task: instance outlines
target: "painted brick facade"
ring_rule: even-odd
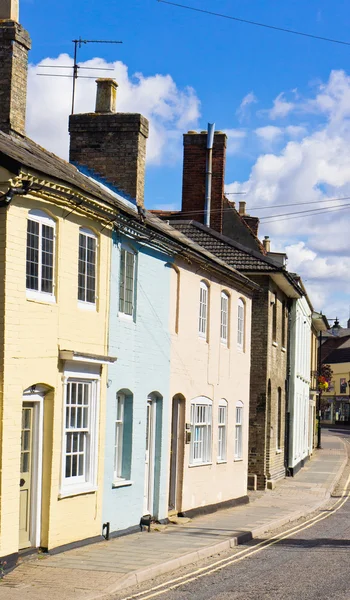
[[[99,492],[61,498],[62,437],[64,418],[64,390],[63,379],[65,363],[59,359],[59,349],[70,349],[101,355],[107,355],[106,316],[108,312],[110,247],[110,233],[107,228],[99,237],[98,271],[99,275],[98,304],[96,311],[79,308],[77,299],[78,269],[79,227],[95,228],[94,220],[76,211],[69,217],[70,204],[54,204],[51,200],[29,196],[16,196],[6,210],[2,208],[0,254],[1,276],[0,313],[2,337],[0,358],[3,366],[0,393],[0,478],[0,558],[18,552],[19,495],[22,409],[23,393],[32,386],[43,385],[47,390],[43,402],[43,461],[40,541],[38,545],[49,549],[71,542],[98,535],[101,531],[102,498]],[[56,221],[56,246],[55,301],[33,300],[26,294],[26,251],[28,211],[34,209],[44,211]],[[102,367],[98,434],[100,447],[104,449],[106,378],[106,367]],[[102,490],[103,456],[98,448],[97,485]],[[87,364],[77,363],[83,372]]]
[[[106,421],[106,440],[104,481],[103,522],[110,522],[111,531],[120,531],[139,524],[140,519],[144,512],[146,428],[147,412],[147,400],[150,395],[155,398],[156,412],[155,450],[153,480],[154,489],[151,513],[159,519],[164,519],[167,515],[168,503],[168,485],[167,480],[169,461],[169,415],[170,340],[168,323],[170,280],[170,269],[167,265],[169,256],[160,251],[137,244],[130,238],[115,234],[113,239],[112,254],[110,311],[109,352],[118,357],[117,362],[109,368],[109,382]],[[132,411],[131,468],[128,482],[121,481],[115,486],[114,474],[115,424],[117,413],[117,394],[121,391],[132,398]],[[134,313],[132,318],[119,312],[120,256],[122,247],[135,252],[135,292]]]

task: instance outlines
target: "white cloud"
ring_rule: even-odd
[[[344,302],[350,305],[350,239],[349,230],[350,206],[342,210],[333,210],[342,205],[350,204],[350,199],[342,201],[336,199],[350,197],[350,77],[342,71],[333,71],[327,82],[313,87],[313,96],[306,99],[296,94],[291,102],[287,102],[282,93],[275,99],[273,109],[266,116],[273,118],[285,116],[293,111],[293,123],[277,129],[270,123],[260,129],[262,133],[261,137],[282,140],[281,131],[287,140],[280,151],[261,153],[256,160],[246,181],[233,183],[226,186],[228,192],[246,191],[247,210],[261,218],[260,236],[269,235],[272,241],[272,246],[280,251],[286,250],[289,258],[288,269],[298,271],[305,281],[307,289],[317,309],[327,310],[327,306],[331,306],[333,314],[342,315]],[[305,213],[298,218],[287,217],[286,213],[308,210],[321,212]],[[263,220],[269,215],[280,215],[275,221]],[[268,210],[254,211],[254,207],[269,206]],[[303,123],[295,123],[296,115],[302,115]],[[312,121],[305,123],[307,113],[312,114]]]
[[[256,129],[255,133],[258,137],[267,142],[272,142],[279,138],[283,135],[283,129],[280,128],[272,125],[268,125],[268,126],[261,127]]]
[[[183,130],[196,125],[199,117],[199,101],[194,90],[189,87],[180,90],[170,75],[155,74],[147,77],[140,73],[130,76],[126,65],[121,62],[108,63],[99,57],[82,63],[84,67],[113,69],[110,71],[86,71],[91,77],[104,75],[116,79],[118,83],[117,110],[123,112],[140,112],[150,120],[150,132],[147,148],[147,159],[149,163],[158,164],[181,158],[181,142]],[[27,134],[37,142],[64,158],[68,157],[68,117],[70,113],[72,80],[59,77],[39,77],[38,73],[50,74],[50,69],[40,69],[40,65],[50,65],[55,74],[71,74],[71,69],[56,69],[57,65],[72,66],[72,59],[65,53],[54,59],[48,58],[35,65],[29,65],[27,115]],[[94,112],[96,85],[94,79],[81,79],[77,83],[75,112]]]
[[[224,131],[228,137],[227,144],[227,154],[230,155],[236,154],[241,147],[244,139],[246,138],[246,131],[239,129],[225,129]]]
[[[300,126],[293,125],[289,125],[284,130],[287,135],[292,138],[297,138],[302,136],[306,134],[308,132],[307,131],[306,127],[299,125]]]
[[[282,91],[273,101],[273,106],[268,112],[269,117],[272,121],[278,118],[283,118],[287,116],[294,108],[295,104],[286,100],[285,99],[285,95]]]
[[[258,101],[254,93],[251,91],[243,98],[239,107],[236,112],[236,113],[240,121],[247,117],[250,105],[257,103]]]

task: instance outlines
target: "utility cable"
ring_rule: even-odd
[[[286,213],[280,219],[280,215],[271,215],[270,217],[266,217],[261,220],[262,224],[278,222],[291,219],[298,218],[306,216],[306,217],[311,216],[317,216],[323,214],[328,214],[332,212],[343,210],[348,210],[350,207],[350,203],[341,207],[331,207],[328,209],[316,209],[313,211],[304,211],[293,213]],[[309,214],[316,212],[318,214]]]
[[[282,208],[292,206],[302,206],[339,201],[350,200],[350,196],[346,197],[332,198],[314,201],[310,201],[294,203],[288,203],[276,205],[256,206],[250,207],[246,209],[250,211],[261,210],[271,210],[277,208]],[[171,212],[180,213],[181,217],[191,216],[192,215],[204,214],[207,212],[204,210],[182,211],[168,211]],[[211,209],[211,214],[224,212],[229,209],[234,207],[224,207],[221,209]],[[260,217],[260,220],[266,218],[268,217]],[[253,216],[247,213],[246,212],[246,216]]]
[[[227,19],[247,24],[292,34],[332,43],[350,46],[350,42],[333,38],[330,38],[287,28],[275,26],[270,24],[254,21],[220,13],[215,12],[169,1],[170,0],[156,0],[159,2],[181,8],[197,12]]]

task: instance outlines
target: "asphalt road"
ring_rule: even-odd
[[[135,595],[131,594],[127,597],[142,600],[157,598],[164,600],[288,600],[292,599],[305,600],[350,600],[350,500],[348,496],[350,489],[349,469],[347,467],[335,493],[338,497],[333,498],[325,508],[310,518],[285,528],[268,540],[254,540],[248,545],[239,547],[232,553],[207,562],[204,570],[196,573],[195,568],[177,580],[176,576],[168,583],[162,579],[161,588],[157,582]],[[341,435],[350,441],[350,431]],[[294,525],[296,530],[289,531]]]

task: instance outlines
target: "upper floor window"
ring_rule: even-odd
[[[282,304],[282,341],[281,339],[282,347],[285,348],[286,348],[286,336],[287,322],[287,318],[288,314],[286,308],[286,303],[285,300]]]
[[[229,315],[229,297],[227,293],[221,291],[221,317],[220,332],[221,342],[227,346],[228,341],[228,337]]]
[[[276,343],[277,341],[277,295],[275,292],[273,295],[273,299],[272,304],[273,302],[272,313],[272,341]]]
[[[96,270],[97,248],[97,239],[95,234],[88,229],[81,228],[79,234],[79,248],[78,271],[78,301],[90,304],[95,304],[96,300]]]
[[[242,299],[240,297],[238,300],[237,329],[237,343],[239,348],[243,350],[244,350],[245,338],[245,305]]]
[[[135,271],[135,254],[123,248],[122,247],[120,258],[120,272],[119,295],[119,312],[131,316],[133,315],[134,301]]]
[[[227,453],[226,455],[227,439],[227,401],[223,399],[219,402],[218,415],[218,448],[217,461],[226,461]]]
[[[200,281],[200,291],[199,314],[199,336],[206,338],[207,336],[207,329],[208,311],[209,289],[207,285],[204,281]]]
[[[26,289],[35,292],[53,297],[54,291],[55,227],[55,221],[44,212],[40,210],[31,210],[28,215],[27,226],[26,274]]]
[[[236,404],[236,413],[235,436],[235,460],[239,460],[243,458],[243,404],[240,400]]]
[[[205,397],[199,397],[192,401],[191,406],[191,437],[190,460],[190,464],[196,464],[207,463],[211,461],[212,425],[212,401]]]

